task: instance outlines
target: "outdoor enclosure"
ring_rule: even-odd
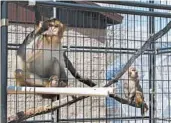
[[[171,8],[171,3],[169,0],[153,1],[144,0],[140,2],[139,0],[132,2],[121,1],[89,2],[82,1],[56,2],[22,2],[10,2],[2,1],[1,4],[2,11],[1,12],[1,72],[1,122],[6,122],[6,118],[8,123],[31,122],[47,123],[64,122],[108,123],[168,123],[171,121],[170,116],[171,110],[170,97],[171,59],[171,30],[171,16],[170,12]],[[67,56],[72,63],[77,72],[84,78],[88,78],[93,81],[96,85],[95,87],[112,87],[116,88],[116,93],[120,98],[124,98],[123,85],[123,81],[129,79],[126,70],[133,65],[138,71],[140,82],[144,95],[144,99],[148,106],[148,110],[143,117],[141,115],[140,108],[126,104],[123,104],[114,97],[110,96],[92,96],[72,102],[72,100],[66,95],[61,95],[58,106],[55,109],[55,111],[49,110],[45,112],[27,117],[23,113],[32,108],[36,109],[38,107],[47,105],[52,106],[52,101],[47,99],[42,99],[40,95],[24,93],[25,94],[8,94],[8,86],[16,86],[16,81],[14,74],[17,64],[16,52],[28,34],[35,29],[35,12],[33,8],[37,6],[43,21],[54,17],[67,26],[62,39],[62,50],[67,52]],[[72,75],[66,68],[65,70],[67,74],[69,84],[66,88],[73,87],[80,87],[85,88],[90,87],[78,81]],[[116,80],[112,84],[110,79]],[[66,102],[61,101],[66,98]]]

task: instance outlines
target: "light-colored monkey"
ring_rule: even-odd
[[[56,19],[50,19],[43,22],[41,21],[37,21],[35,30],[34,30],[29,34],[27,36],[19,48],[17,52],[17,67],[15,73],[15,77],[17,81],[17,85],[20,86],[25,86],[46,87],[66,87],[68,84],[68,78],[64,69],[66,66],[73,76],[81,82],[88,85],[92,87],[96,85],[96,84],[89,79],[87,78],[85,79],[81,77],[75,69],[70,61],[66,55],[66,50],[65,53],[62,49],[62,45],[61,42],[65,29],[65,25],[58,20]],[[46,98],[50,98],[55,97],[54,95],[41,95]]]
[[[124,92],[125,96],[128,100],[129,104],[130,103],[134,102],[136,105],[136,106],[141,108],[141,115],[145,115],[143,114],[148,111],[148,107],[144,100],[144,97],[142,88],[139,82],[139,79],[138,72],[135,67],[130,67],[128,71],[128,80],[124,80]]]
[[[134,100],[134,95],[135,97],[137,87],[139,84],[139,80],[138,73],[135,68],[136,67],[130,67],[128,71],[128,80],[124,80],[124,92],[125,96],[128,100],[129,104],[130,103]]]
[[[64,69],[65,68],[65,64],[62,50],[61,41],[65,27],[61,22],[56,19],[51,19],[44,22],[40,22],[37,26],[37,28],[27,36],[23,43],[19,48],[17,52],[17,68],[15,72],[15,76],[17,80],[17,85],[20,86],[26,86],[47,87],[63,87],[67,86],[68,82],[68,79]],[[50,94],[46,96],[44,94],[44,97],[51,98]]]

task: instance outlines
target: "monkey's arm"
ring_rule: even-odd
[[[91,87],[94,87],[96,84],[91,80],[87,78],[86,79],[82,77],[81,78],[81,74],[80,76],[79,74],[73,66],[71,62],[66,55],[66,52],[68,51],[64,51],[63,54],[66,67],[76,79],[77,79],[81,82]]]

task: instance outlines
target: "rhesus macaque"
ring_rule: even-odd
[[[129,68],[128,73],[128,80],[125,80],[124,83],[124,92],[125,96],[128,100],[129,103],[133,103],[131,102],[135,99],[134,98],[136,91],[136,89],[139,84],[139,82],[138,73],[134,67],[130,67],[132,68]]]
[[[131,67],[130,69],[129,67],[128,74],[128,80],[125,80],[124,83],[124,91],[125,97],[129,100],[127,101],[131,104],[133,102],[135,102],[136,106],[141,107],[141,115],[144,115],[145,111],[146,113],[148,109],[148,107],[144,100],[143,90],[142,89],[139,82],[139,78],[138,73],[135,67]]]
[[[87,79],[82,78],[77,72],[70,61],[67,57],[65,53],[67,51],[63,52],[62,49],[61,40],[63,36],[63,34],[65,30],[65,25],[58,20],[56,19],[50,19],[43,22],[39,20],[41,20],[40,14],[38,11],[36,6],[35,5],[36,24],[36,28],[29,34],[27,36],[23,42],[20,46],[17,52],[17,67],[15,71],[15,77],[17,82],[16,82],[18,86],[24,86],[45,87],[66,87],[68,84],[68,78],[64,69],[66,66],[68,69],[74,77],[85,84],[92,87],[96,85],[96,84],[91,81],[91,80],[87,78]],[[56,95],[41,95],[45,98],[49,98],[52,99]]]
[[[44,22],[40,22],[37,26],[35,30],[30,33],[26,38],[23,43],[19,48],[17,52],[17,68],[15,72],[15,76],[17,80],[17,85],[20,86],[26,86],[47,87],[63,87],[67,86],[68,82],[68,79],[64,69],[65,68],[65,64],[62,50],[61,41],[65,27],[61,22],[55,19],[51,19],[49,20]],[[47,98],[52,98],[48,96]]]

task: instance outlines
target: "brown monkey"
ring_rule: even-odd
[[[63,87],[67,86],[68,82],[68,79],[64,69],[65,65],[63,54],[62,50],[61,41],[65,27],[61,22],[56,19],[51,19],[44,22],[40,22],[37,26],[37,28],[27,36],[23,43],[19,48],[17,52],[17,68],[15,72],[15,76],[17,81],[17,85],[20,86],[25,86],[46,87]],[[48,98],[52,98],[49,95],[48,96]]]
[[[138,73],[134,67],[130,67],[132,68],[129,68],[128,73],[128,80],[125,80],[124,83],[124,92],[125,96],[128,100],[129,103],[133,103],[131,102],[135,99],[134,98],[136,91],[136,89],[139,84],[139,82]]]
[[[126,81],[124,81],[124,92],[125,96],[128,100],[129,104],[130,103],[134,102],[136,105],[136,106],[141,108],[141,115],[145,115],[143,114],[148,111],[148,107],[144,100],[143,90],[142,89],[140,85],[139,80],[138,73],[135,67],[131,67],[130,69],[129,67],[128,74],[128,80]]]
[[[137,87],[134,99],[134,101],[136,105],[137,106],[141,108],[141,115],[144,116],[145,112],[149,111],[148,110],[148,105],[145,103],[144,98],[143,91],[140,85],[137,86],[139,87]]]
[[[17,68],[15,72],[15,76],[17,81],[17,85],[22,86],[48,87],[63,87],[67,86],[68,82],[68,79],[64,69],[64,67],[68,68],[72,75],[81,82],[91,87],[95,86],[96,84],[91,80],[87,78],[85,79],[81,76],[79,74],[73,66],[71,62],[66,55],[66,51],[64,52],[62,51],[61,40],[65,29],[65,25],[56,19],[50,19],[43,22],[41,21],[41,17],[37,7],[38,6],[34,6],[36,23],[36,28],[31,33],[27,35],[22,44],[19,48],[17,52]],[[47,95],[47,98],[51,98],[50,95]]]

